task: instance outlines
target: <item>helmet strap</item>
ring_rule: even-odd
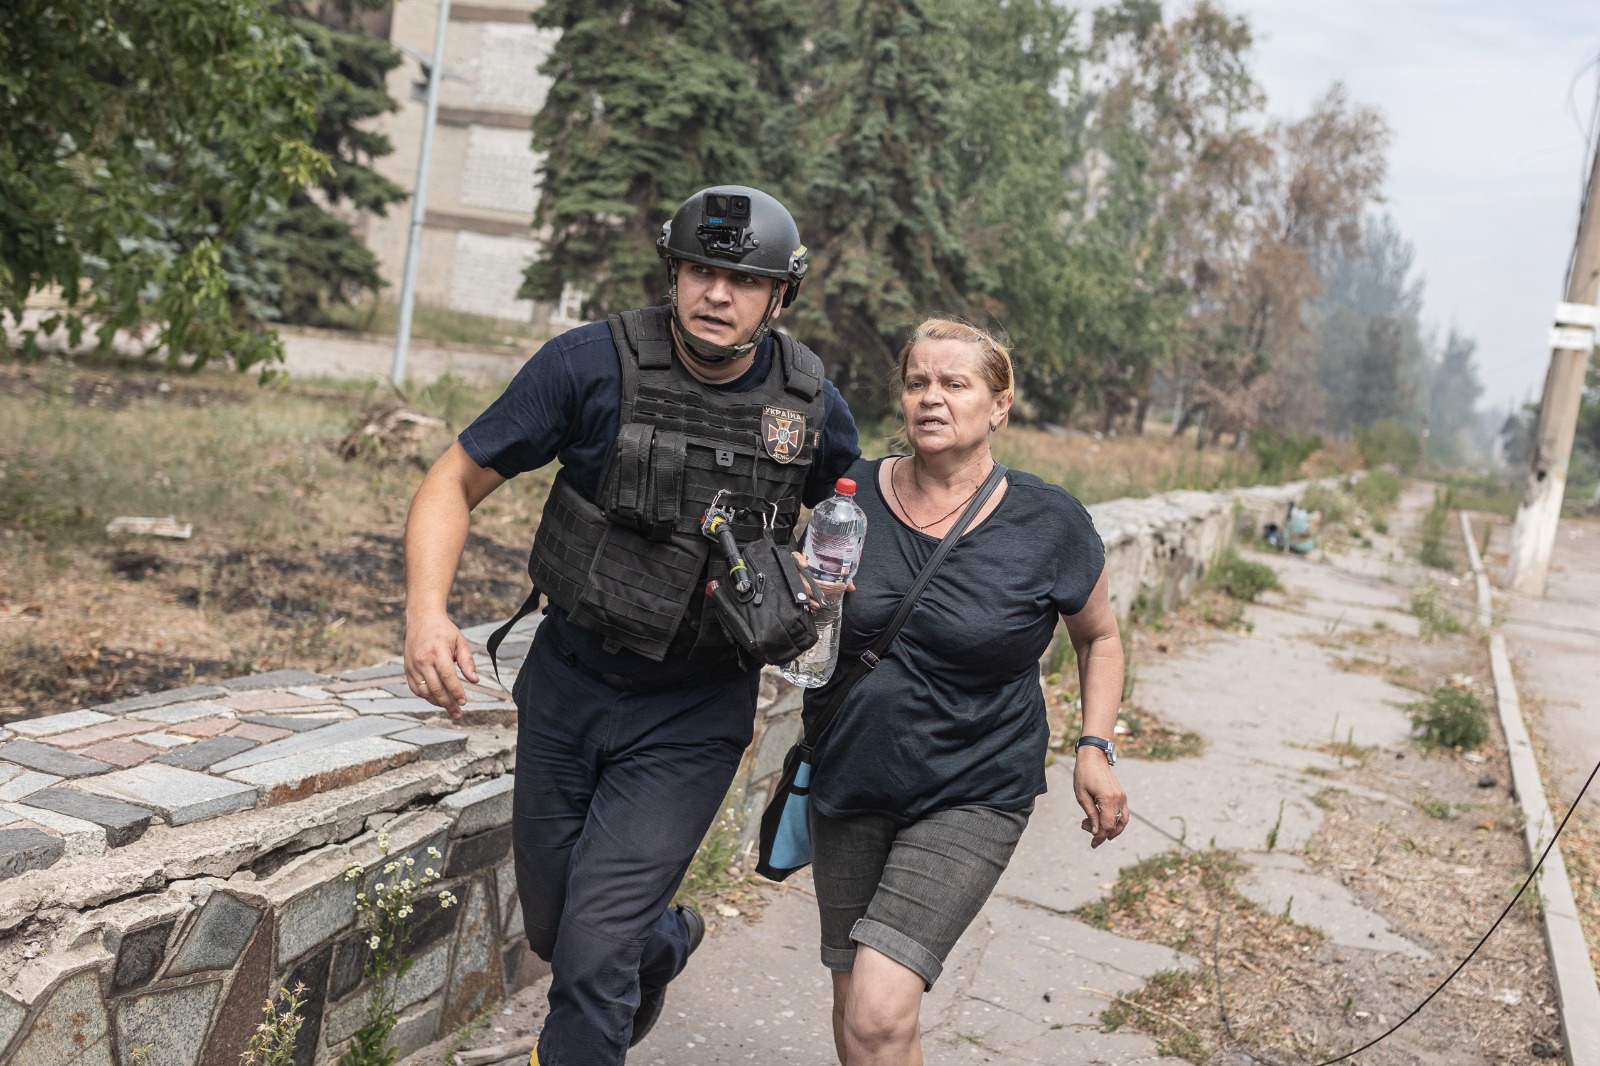
[[[763,317],[748,341],[733,345],[720,345],[696,336],[682,320],[679,313],[677,274],[677,260],[669,260],[668,265],[671,281],[669,294],[675,331],[690,358],[703,365],[716,366],[740,359],[752,353],[771,332],[771,322],[780,298],[780,282],[774,281],[771,295]]]

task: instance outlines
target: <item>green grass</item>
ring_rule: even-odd
[[[1245,603],[1252,602],[1262,593],[1279,588],[1280,584],[1276,573],[1270,565],[1243,558],[1231,551],[1215,562],[1204,578],[1208,586],[1224,592],[1235,600]]]
[[[1489,740],[1490,732],[1487,708],[1473,693],[1463,688],[1448,685],[1438,687],[1428,698],[1410,704],[1408,708],[1415,735],[1424,749],[1455,748],[1468,750],[1480,747]]]
[[[418,302],[413,309],[412,334],[414,339],[450,343],[461,343],[491,346],[525,346],[542,342],[550,331],[529,324],[456,311]],[[398,305],[392,301],[384,300],[355,306],[343,305],[327,308],[322,326],[327,328],[393,335],[398,325]]]
[[[1410,605],[1411,613],[1419,619],[1421,640],[1428,643],[1440,636],[1446,636],[1461,632],[1465,629],[1464,622],[1446,605],[1441,588],[1431,581],[1423,581],[1413,592]]]
[[[1436,491],[1433,504],[1423,517],[1421,524],[1421,535],[1418,557],[1425,566],[1441,569],[1454,569],[1454,558],[1445,543],[1448,527],[1448,520],[1452,505],[1452,489],[1445,488]]]
[[[1350,488],[1350,493],[1360,505],[1372,512],[1377,512],[1394,506],[1398,501],[1402,486],[1402,479],[1396,474],[1386,469],[1377,469],[1368,472]]]

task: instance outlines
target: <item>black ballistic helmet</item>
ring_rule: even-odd
[[[656,243],[659,257],[699,263],[788,282],[781,306],[790,307],[808,270],[808,251],[801,241],[795,220],[779,200],[755,188],[735,185],[721,185],[701,190],[687,199],[663,226]]]

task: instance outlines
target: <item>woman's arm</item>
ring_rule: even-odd
[[[1067,631],[1076,652],[1083,709],[1083,734],[1112,740],[1123,686],[1125,661],[1117,622],[1109,600],[1106,575],[1103,571],[1084,607],[1077,614],[1065,617]],[[1130,818],[1126,794],[1113,773],[1105,753],[1090,745],[1076,750],[1073,789],[1086,815],[1081,827],[1092,835],[1091,848],[1120,835]]]

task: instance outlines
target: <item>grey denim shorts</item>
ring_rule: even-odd
[[[835,819],[810,810],[814,884],[821,918],[821,961],[828,969],[848,971],[854,966],[857,945],[866,944],[917,973],[931,991],[952,948],[983,906],[1009,861],[1033,808],[1013,813],[980,806],[964,806],[938,812],[903,828],[887,817],[872,815]]]

